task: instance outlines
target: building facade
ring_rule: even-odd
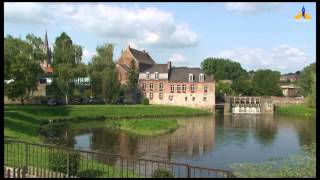
[[[168,105],[185,106],[206,109],[214,111],[215,107],[215,82],[212,76],[207,75],[199,68],[177,67],[172,67],[171,62],[164,64],[156,64],[146,51],[139,51],[128,47],[122,54],[117,64],[118,74],[119,81],[124,85],[127,81],[127,73],[131,60],[135,60],[139,71],[139,80],[138,82],[141,95],[149,99],[150,104],[161,104]]]

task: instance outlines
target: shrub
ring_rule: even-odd
[[[103,175],[103,171],[99,170],[89,169],[90,170],[85,170],[78,173],[78,177],[83,178],[95,178],[99,177]]]
[[[80,154],[77,152],[73,151],[69,152],[65,151],[59,151],[61,152],[56,152],[52,153],[52,151],[49,155],[49,169],[53,170],[54,171],[60,172],[64,174],[67,174],[67,169],[68,155],[69,153],[69,175],[73,175],[73,176],[77,175],[80,165]]]
[[[174,174],[173,176],[172,172],[162,169],[158,169],[154,171],[152,175],[152,178],[174,178]]]
[[[149,99],[145,97],[142,99],[142,104],[145,105],[149,105]]]

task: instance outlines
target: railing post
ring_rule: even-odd
[[[191,168],[189,164],[187,166],[187,177],[190,178],[191,176]]]
[[[23,170],[23,173],[25,176],[28,172],[28,156],[29,152],[28,147],[28,143],[25,143],[25,166]]]
[[[69,167],[70,169],[69,164],[69,151],[67,149],[67,177],[69,177],[69,172],[70,170]]]
[[[122,179],[123,175],[123,161],[121,155],[120,157],[120,176]]]

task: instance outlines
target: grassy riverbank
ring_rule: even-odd
[[[109,124],[116,127],[120,128],[120,129],[128,132],[131,133],[139,135],[145,135],[150,136],[162,134],[175,130],[178,126],[177,120],[169,119],[143,119],[139,120],[126,120],[114,121],[110,123]]]
[[[315,118],[316,116],[316,109],[314,108],[307,107],[307,105],[302,104],[300,105],[292,105],[276,107],[275,111],[277,114],[293,116],[306,117]]]
[[[285,157],[273,158],[266,162],[260,163],[254,164],[256,163],[248,163],[234,164],[230,165],[231,168],[236,176],[240,178],[294,178],[292,177],[299,178],[309,178],[316,177],[316,144],[312,144],[308,146],[304,146],[303,151],[297,154]]]
[[[131,118],[154,117],[181,116],[204,115],[211,114],[210,112],[203,110],[184,107],[156,105],[80,105],[58,106],[54,106],[52,107],[44,105],[4,105],[4,135],[16,138],[30,142],[40,142],[38,135],[41,125],[49,122],[49,120],[55,121],[80,120],[116,119],[123,118]]]

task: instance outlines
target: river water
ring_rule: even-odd
[[[84,150],[97,150],[110,153],[120,154],[149,159],[167,160],[170,161],[187,163],[198,166],[217,168],[227,168],[229,164],[236,163],[253,162],[255,163],[262,162],[274,157],[285,156],[299,152],[302,146],[310,144],[316,141],[316,128],[315,119],[296,118],[292,117],[272,115],[252,114],[239,114],[225,115],[217,114],[213,116],[181,117],[174,117],[179,122],[179,127],[174,131],[167,134],[155,136],[141,136],[130,134],[120,130],[108,127],[104,121],[93,121],[89,122],[60,124],[48,135],[43,139],[47,143],[53,143]]]

